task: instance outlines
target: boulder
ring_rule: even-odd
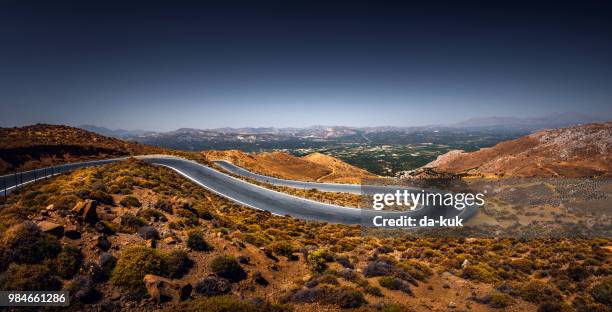
[[[108,251],[110,249],[111,245],[111,243],[106,236],[102,235],[103,236],[98,236],[97,239],[96,246],[102,250],[104,251]]]
[[[114,234],[114,231],[108,226],[105,223],[101,222],[97,222],[96,224],[95,222],[94,228],[97,232],[108,235],[110,235]]]
[[[163,242],[169,245],[176,244],[176,241],[174,237],[170,236],[169,236],[165,238],[164,237]]]
[[[146,288],[149,295],[155,302],[159,303],[177,300],[186,300],[191,294],[192,285],[188,284],[182,285],[167,278],[162,277],[150,274],[145,275],[143,280]]]
[[[64,229],[64,236],[65,236],[70,239],[80,239],[81,237],[81,233],[79,227],[75,225],[67,225]]]
[[[88,200],[78,202],[74,207],[73,210],[77,215],[81,217],[84,221],[89,223],[94,224],[99,220],[98,215],[96,210],[98,202],[94,200],[86,199]]]
[[[37,223],[38,227],[44,232],[55,236],[60,237],[64,235],[64,227],[61,225],[48,221],[42,221]]]
[[[204,278],[197,283],[195,288],[197,293],[202,294],[208,296],[216,296],[225,294],[231,291],[231,283],[226,279],[211,275]]]

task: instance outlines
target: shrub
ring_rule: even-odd
[[[470,264],[463,270],[462,277],[476,281],[487,283],[493,283],[498,281],[499,279],[496,274],[494,269],[487,264],[482,262],[475,264]]]
[[[8,254],[8,259],[20,263],[39,263],[44,260],[50,258],[54,258],[59,252],[61,248],[59,242],[55,237],[42,232],[35,223],[27,221],[14,226],[5,231],[1,240],[1,244],[5,249]]]
[[[179,309],[188,312],[198,312],[202,311],[213,312],[280,312],[291,311],[289,308],[281,305],[273,304],[267,302],[255,303],[244,301],[228,296],[217,296],[213,297],[205,297],[187,301],[181,304]]]
[[[289,243],[280,241],[274,243],[270,245],[270,249],[276,254],[282,256],[284,256],[288,258],[292,256],[294,251],[294,247]]]
[[[506,294],[499,292],[493,292],[490,296],[489,305],[494,308],[504,308],[513,304],[514,302],[513,298]]]
[[[166,273],[169,278],[180,278],[186,274],[189,270],[192,267],[193,263],[185,251],[175,250],[163,256],[165,267]]]
[[[313,272],[320,273],[324,271],[327,267],[326,262],[334,261],[334,257],[332,253],[326,250],[321,249],[308,253],[307,258],[307,263],[310,268]]]
[[[0,289],[5,290],[35,291],[46,290],[53,291],[61,289],[61,283],[50,270],[48,266],[39,264],[23,264],[21,265],[11,265],[8,270],[4,273],[0,279]]]
[[[109,205],[113,205],[114,203],[112,196],[106,193],[101,190],[95,190],[89,194],[89,198],[97,201],[101,203]]]
[[[198,232],[192,232],[188,234],[187,242],[187,246],[192,249],[198,251],[205,251],[207,252],[212,250],[213,248],[204,238],[202,234]]]
[[[570,306],[563,302],[555,301],[548,301],[550,302],[545,302],[539,306],[537,311],[540,312],[570,312],[574,310],[570,307]]]
[[[354,289],[346,287],[334,287],[325,285],[320,287],[301,289],[295,292],[290,299],[295,302],[308,303],[318,302],[324,304],[332,304],[340,306],[342,308],[357,308],[367,303],[362,293]]]
[[[171,214],[173,213],[172,208],[172,204],[167,200],[161,199],[156,202],[155,207],[156,208]]]
[[[403,280],[393,276],[384,276],[379,279],[379,283],[381,287],[387,288],[393,290],[399,290],[408,294],[412,294],[412,291],[410,287],[410,284]]]
[[[609,278],[594,286],[589,292],[594,300],[605,305],[612,305],[612,278]]]
[[[121,225],[121,229],[120,227],[121,232],[128,233],[135,233],[139,227],[143,226],[146,224],[146,220],[142,218],[129,213],[127,213],[123,215],[122,214],[120,223]]]
[[[132,196],[126,196],[120,200],[120,205],[130,208],[131,207],[141,207],[142,204],[140,202],[136,197]]]
[[[163,257],[157,250],[146,247],[132,247],[122,252],[112,273],[111,278],[111,282],[116,285],[124,288],[130,291],[138,292],[144,290],[144,284],[143,279],[146,274],[165,275],[164,268]]]
[[[65,290],[69,292],[72,298],[77,301],[83,303],[91,303],[95,301],[100,298],[100,293],[95,289],[94,282],[90,276],[85,276],[81,275],[78,276],[66,286]]]
[[[156,210],[147,208],[146,209],[140,210],[137,214],[137,216],[141,217],[147,220],[160,221],[164,222],[168,221],[168,220],[164,214]]]
[[[56,272],[61,278],[65,279],[69,279],[73,277],[78,272],[82,262],[83,256],[79,248],[72,246],[67,246],[62,249],[55,261]]]
[[[557,301],[561,299],[561,295],[558,290],[553,288],[547,284],[539,281],[531,281],[526,284],[520,289],[519,294],[524,300],[535,303],[540,303],[548,301]]]
[[[364,287],[364,291],[369,294],[378,297],[382,297],[383,295],[381,289],[375,286],[369,285],[365,285]]]
[[[217,275],[221,277],[225,278],[233,282],[237,282],[246,278],[246,273],[235,259],[234,257],[228,256],[216,256],[212,261],[210,265],[211,270]]]

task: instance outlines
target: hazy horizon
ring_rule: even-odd
[[[499,3],[475,1],[428,4],[351,2],[282,2],[278,1],[215,3],[115,2],[85,3],[77,1],[41,2],[9,1],[0,5],[0,34],[3,38],[3,47],[0,51],[0,126],[19,126],[38,123],[99,126],[114,129],[166,131],[182,128],[209,129],[227,127],[307,127],[312,125],[383,126],[420,126],[455,123],[472,118],[496,116],[535,117],[570,111],[612,118],[612,57],[612,30],[611,3],[598,1],[553,4],[525,2]]]

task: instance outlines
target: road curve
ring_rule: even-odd
[[[346,207],[318,202],[267,189],[244,181],[193,161],[171,156],[138,156],[142,160],[152,164],[168,167],[186,178],[208,190],[243,205],[256,209],[265,210],[277,215],[288,215],[299,219],[314,220],[334,223],[372,225],[374,217],[379,216],[386,218],[398,218],[402,216],[408,216],[418,218],[425,216],[436,219],[442,217],[450,218],[457,216],[467,220],[479,207],[468,207],[462,210],[458,210],[452,207],[439,207],[433,206],[406,212],[377,211]],[[53,169],[47,168],[24,174],[23,181],[11,180],[10,175],[0,177],[7,183],[9,189],[15,188],[15,184],[23,184],[33,181],[34,175],[39,176],[44,172],[51,170],[51,175],[78,168],[103,164],[125,159],[125,158],[112,159],[86,162],[58,166]],[[31,180],[26,181],[29,176]]]

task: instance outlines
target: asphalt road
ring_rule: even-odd
[[[175,171],[186,178],[208,190],[243,205],[256,209],[268,211],[277,215],[287,215],[301,219],[322,221],[332,223],[372,225],[374,217],[379,216],[386,218],[398,218],[402,216],[409,216],[415,218],[427,217],[436,219],[440,217],[451,218],[459,216],[465,220],[471,216],[479,208],[475,206],[459,210],[452,207],[423,207],[417,210],[404,212],[377,211],[347,207],[317,202],[274,191],[249,183],[193,161],[175,157],[161,156],[140,156],[139,158],[152,164],[165,166]],[[15,184],[23,184],[33,181],[35,175],[51,175],[78,168],[92,166],[117,161],[125,158],[85,162],[47,168],[25,173],[22,180],[18,178],[16,182],[10,175],[0,177],[0,179],[7,181],[4,187],[10,190],[14,189]],[[354,190],[359,185],[330,184],[325,182],[326,187],[339,187],[339,191]],[[301,182],[294,181],[301,185],[309,185],[302,188],[311,188],[310,182]],[[315,186],[321,186],[317,182]]]

